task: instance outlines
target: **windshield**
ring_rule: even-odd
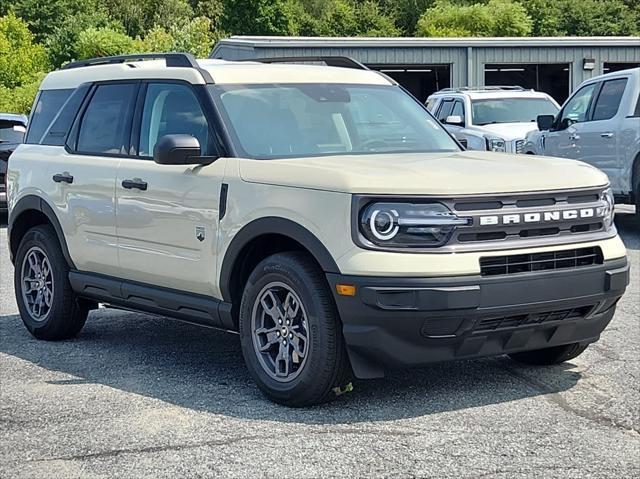
[[[211,87],[214,98],[230,130],[232,138],[240,154],[247,157],[263,159],[270,158],[317,156],[323,155],[410,152],[459,151],[458,145],[426,111],[420,104],[397,87],[385,86],[321,84],[296,84],[278,85],[269,84],[265,85],[215,85]]]
[[[0,143],[22,143],[26,129],[21,123],[0,120]]]
[[[535,122],[538,115],[556,115],[560,109],[553,102],[545,98],[499,98],[495,99],[472,100],[472,121],[474,125],[484,125],[496,123],[506,123]]]

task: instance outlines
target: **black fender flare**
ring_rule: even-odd
[[[75,266],[71,258],[62,228],[54,210],[48,203],[40,197],[35,195],[26,195],[19,200],[11,210],[8,220],[8,229],[7,234],[11,261],[14,262],[14,251],[17,251],[18,245],[11,245],[13,226],[20,216],[29,211],[34,210],[42,213],[53,227],[57,236],[64,257],[70,267],[75,270]]]
[[[291,238],[308,250],[325,273],[340,273],[338,266],[332,256],[322,242],[312,233],[300,224],[288,219],[277,217],[264,217],[255,220],[244,226],[234,237],[225,253],[220,272],[220,290],[225,301],[231,301],[231,277],[237,260],[244,247],[257,237],[268,234],[278,234]]]

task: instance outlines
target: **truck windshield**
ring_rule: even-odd
[[[432,116],[416,101],[396,86],[325,84],[266,84],[262,85],[212,85],[211,91],[240,155],[258,159],[346,154],[363,154],[401,152],[459,151],[459,147]]]
[[[538,115],[556,115],[560,109],[553,102],[545,98],[499,98],[493,99],[472,100],[472,123],[479,126],[483,125],[499,123],[510,123],[535,122]]]
[[[0,143],[20,143],[23,141],[26,129],[22,124],[17,122],[0,120]]]

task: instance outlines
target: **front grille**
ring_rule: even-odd
[[[484,257],[480,259],[481,275],[485,276],[506,275],[542,271],[564,269],[572,269],[600,264],[603,264],[603,256],[600,247],[588,247],[581,248],[547,252],[511,255],[488,257]]]
[[[515,142],[515,152],[518,153],[522,153],[524,150],[524,145],[525,141],[523,140],[518,140],[516,141]]]
[[[603,219],[604,203],[600,196],[600,189],[559,191],[525,194],[512,194],[482,197],[456,198],[447,203],[455,214],[469,220],[469,225],[456,228],[450,242],[471,249],[480,242],[485,246],[495,245],[494,249],[531,245],[567,243],[585,235],[594,235],[605,231]]]
[[[482,332],[493,331],[531,325],[582,318],[586,317],[593,309],[595,305],[591,305],[574,308],[549,311],[498,317],[489,317],[479,320],[474,327],[474,332]]]

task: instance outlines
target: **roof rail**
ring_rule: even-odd
[[[166,67],[176,67],[193,68],[199,71],[206,83],[214,84],[214,80],[206,69],[201,68],[192,54],[181,52],[171,52],[169,53],[148,53],[101,57],[72,62],[62,66],[61,70],[67,70],[97,65],[118,64],[136,61],[165,59]]]
[[[292,63],[315,62],[324,62],[327,66],[348,68],[364,70],[369,70],[369,68],[363,64],[349,57],[341,56],[297,56],[293,57],[277,57],[257,58],[238,60],[239,61],[248,61],[264,63]]]
[[[96,65],[111,64],[116,64],[134,61],[150,60],[165,59],[167,67],[175,67],[200,68],[194,56],[189,53],[173,52],[169,53],[149,53],[102,57],[72,62],[62,66],[62,70],[72,69]]]
[[[481,91],[526,91],[526,89],[521,86],[494,85],[493,85],[488,86],[463,87],[449,88],[445,88],[438,91],[436,93],[454,92]]]

